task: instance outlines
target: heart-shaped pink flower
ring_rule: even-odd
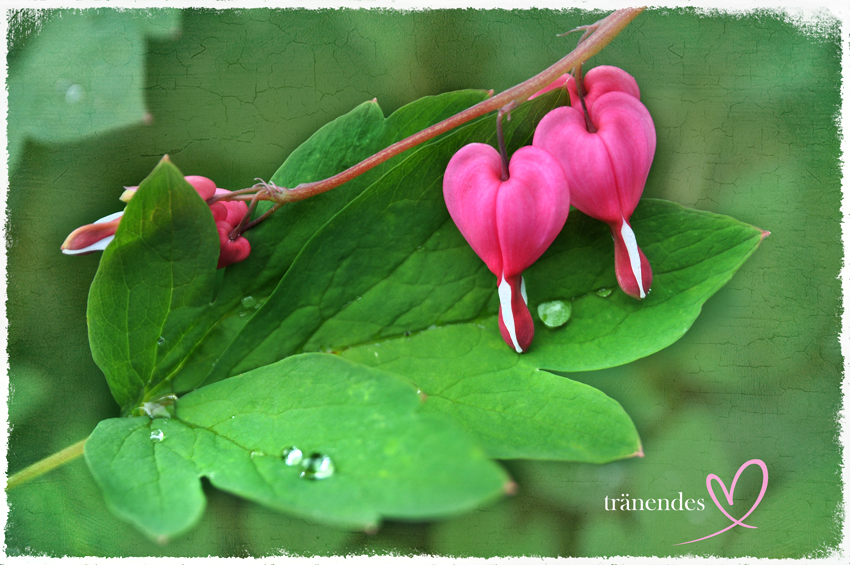
[[[562,107],[549,112],[536,128],[533,145],[551,153],[562,166],[569,183],[572,204],[581,211],[608,224],[615,242],[615,268],[619,285],[628,294],[640,300],[646,296],[651,284],[652,272],[648,261],[638,245],[629,221],[642,193],[655,152],[656,138],[654,124],[648,111],[636,97],[621,91],[609,91],[596,98],[588,112],[597,131],[593,133],[588,132],[583,113],[573,107]]]
[[[522,272],[537,260],[557,236],[566,221],[569,210],[569,193],[565,176],[558,162],[545,151],[531,146],[518,149],[510,160],[508,180],[502,180],[501,157],[494,148],[486,144],[474,143],[461,148],[450,160],[443,181],[445,201],[450,214],[464,237],[497,278],[500,303],[500,329],[504,340],[519,353],[527,350],[533,338],[534,326],[528,307]]]

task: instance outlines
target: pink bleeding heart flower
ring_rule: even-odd
[[[557,108],[546,115],[536,128],[533,145],[551,153],[561,165],[568,180],[573,205],[588,215],[606,222],[611,229],[615,244],[615,268],[619,285],[629,295],[639,299],[645,298],[651,284],[652,274],[649,263],[638,245],[629,221],[642,193],[655,152],[656,138],[654,124],[648,111],[636,97],[621,91],[611,91],[599,96],[593,103],[589,114],[597,132],[588,132],[583,113],[572,107]]]
[[[250,254],[250,244],[242,235],[235,240],[229,240],[229,235],[240,222],[248,210],[247,203],[239,201],[220,201],[210,205],[210,209],[216,222],[221,246],[218,265],[218,269],[243,260]],[[123,214],[121,211],[76,229],[66,238],[61,247],[63,253],[69,255],[82,255],[104,250],[113,239]],[[226,194],[230,192],[224,189],[217,188],[214,182],[206,177],[191,175],[183,178],[198,192],[200,197],[206,200],[216,195]],[[134,196],[138,187],[126,187],[120,199],[126,203]],[[225,227],[227,232],[223,239],[221,234]]]
[[[519,149],[510,160],[508,180],[502,181],[500,153],[487,144],[473,143],[460,149],[450,160],[443,180],[444,196],[448,210],[461,233],[497,278],[500,303],[499,318],[500,332],[506,343],[520,353],[528,349],[534,334],[534,324],[527,306],[527,297],[522,273],[540,257],[562,229],[569,211],[569,196],[565,175],[557,161],[545,151],[531,146]]]

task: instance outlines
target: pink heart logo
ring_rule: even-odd
[[[719,531],[704,537],[674,545],[681,545],[695,542],[710,538],[720,534],[738,525],[749,528],[755,529],[756,527],[742,523],[755,509],[759,504],[763,498],[767,488],[768,482],[768,473],[766,465],[761,459],[753,459],[746,462],[738,469],[728,490],[722,480],[715,474],[709,474],[706,478],[706,485],[709,495],[716,505],[726,517],[734,523]],[[738,480],[745,469],[752,465],[757,465],[762,471],[763,478],[760,493],[751,508],[739,519],[734,518],[720,503],[713,490],[712,480],[716,480],[720,485],[727,502],[730,506],[734,505],[733,498],[734,490]]]

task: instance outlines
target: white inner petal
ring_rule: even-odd
[[[521,277],[521,295],[527,307],[528,301],[525,282],[524,277]]]
[[[511,296],[512,294],[510,286],[503,277],[498,287],[498,292],[501,308],[502,320],[510,336],[513,346],[518,353],[522,353],[522,350],[518,343],[516,333],[516,329],[511,306]]]
[[[97,220],[92,223],[97,224],[104,223],[112,221],[123,216],[124,210],[114,213],[102,218]]]
[[[631,268],[636,279],[640,294],[640,298],[644,298],[646,295],[642,285],[642,279],[640,255],[634,232],[624,219],[621,230],[621,235],[625,243],[629,258]]]

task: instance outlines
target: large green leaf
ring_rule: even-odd
[[[419,149],[380,178],[341,211],[308,241],[273,293],[218,360],[209,380],[217,380],[264,365],[302,350],[322,351],[370,341],[382,336],[423,329],[435,323],[467,321],[479,317],[495,289],[490,274],[456,230],[446,210],[442,190],[442,176],[449,159],[462,146],[471,142],[495,142],[495,115],[467,125],[436,142]],[[565,100],[555,95],[542,97],[513,111],[513,118],[506,130],[506,141],[513,150],[530,142],[536,123],[556,104]]]
[[[173,35],[178,28],[179,12],[169,9],[130,12],[101,9],[97,10],[64,10],[43,14],[32,12],[18,13],[19,18],[46,18],[45,23],[26,40],[26,47],[11,45],[8,81],[9,102],[17,111],[10,114],[9,131],[9,164],[15,167],[27,138],[43,142],[67,142],[143,121],[147,112],[143,95],[146,38]]]
[[[447,419],[419,412],[420,399],[414,388],[382,372],[324,354],[304,354],[190,393],[179,400],[175,418],[125,418],[102,421],[86,444],[85,457],[112,510],[156,539],[171,537],[191,527],[200,518],[204,505],[199,478],[205,476],[217,487],[298,516],[350,528],[374,528],[382,517],[430,519],[469,510],[503,493],[508,480],[504,472]],[[281,457],[282,450],[295,444],[307,454],[315,451],[332,457],[336,471],[327,479],[312,481],[301,477],[298,466],[288,466]]]
[[[303,246],[328,221],[373,182],[402,159],[406,154],[394,158],[329,193],[285,206],[247,235],[252,247],[250,260],[231,266],[225,273],[222,287],[208,313],[206,323],[209,329],[203,340],[189,353],[175,386],[176,390],[189,390],[198,385],[207,375],[216,359],[256,311],[242,306],[242,298],[250,297],[248,303],[261,303],[266,300]],[[320,129],[288,157],[270,181],[279,186],[288,187],[329,177],[355,164],[393,143],[446,118],[484,99],[487,94],[482,91],[467,90],[422,98],[403,107],[386,118],[375,100],[366,102]],[[267,204],[259,208],[261,212],[271,206]]]
[[[618,403],[593,387],[540,370],[525,356],[520,356],[506,346],[496,329],[473,324],[459,324],[422,332],[410,338],[404,337],[346,350],[343,356],[366,366],[375,366],[409,379],[426,395],[425,410],[448,416],[475,435],[491,457],[503,459],[521,458],[566,460],[599,463],[639,455],[641,451],[638,433],[629,417]]]
[[[126,208],[113,242],[107,247],[90,290],[88,306],[89,337],[94,360],[103,370],[116,401],[126,410],[138,405],[150,390],[167,381],[183,361],[186,352],[198,339],[204,328],[198,325],[199,316],[206,310],[211,299],[218,255],[218,236],[209,208],[168,159],[164,158],[140,187]]]

